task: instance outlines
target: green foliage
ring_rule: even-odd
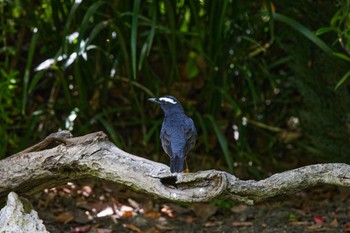
[[[348,152],[350,150],[349,139],[349,120],[350,98],[348,90],[341,88],[334,90],[334,87],[340,87],[341,83],[336,81],[345,71],[346,73],[341,80],[348,76],[348,64],[347,64],[336,59],[339,57],[338,53],[331,52],[327,52],[324,47],[324,43],[310,38],[313,36],[307,36],[314,44],[324,51],[323,52],[314,48],[309,42],[304,40],[300,35],[286,32],[286,34],[289,38],[288,44],[284,41],[284,48],[291,55],[292,59],[288,65],[293,73],[293,81],[304,100],[298,112],[305,136],[304,144],[307,140],[307,145],[312,145],[313,147],[310,152],[316,153],[319,159],[323,159],[323,161],[349,161]],[[326,31],[326,29],[318,30],[318,34]],[[317,22],[308,21],[310,25]],[[298,43],[297,47],[291,44]],[[336,14],[345,9],[340,9]],[[304,29],[299,33],[304,34]],[[310,149],[305,147],[306,151]],[[333,49],[340,49],[336,47]]]
[[[337,43],[339,43],[343,50],[343,52],[335,52],[333,55],[345,61],[349,64],[350,60],[350,0],[346,0],[339,3],[339,9],[334,15],[330,21],[330,25],[328,27],[324,27],[320,28],[316,31],[316,35],[320,35],[331,32],[337,34]],[[336,84],[335,89],[338,89],[342,85],[343,85],[350,75],[350,70],[348,70]]]
[[[228,210],[232,208],[234,204],[231,200],[217,199],[218,200],[214,200],[214,202],[215,206],[216,206],[224,210]]]
[[[336,139],[349,137],[344,125],[348,124],[347,95],[345,86],[349,76],[349,46],[348,1],[311,4],[295,1],[264,2],[227,0],[219,1],[173,1],[169,0],[97,1],[53,1],[43,0],[39,2],[13,1],[0,2],[2,32],[1,36],[0,89],[0,136],[4,139],[0,145],[0,156],[8,155],[27,147],[55,130],[68,128],[78,135],[100,130],[107,132],[113,142],[125,150],[166,163],[167,156],[158,156],[160,151],[159,132],[161,121],[161,111],[148,103],[147,98],[171,93],[182,101],[186,110],[194,119],[199,130],[199,136],[194,155],[189,158],[195,164],[202,164],[200,169],[219,168],[238,173],[243,169],[233,165],[239,165],[255,176],[260,176],[264,167],[270,167],[271,163],[278,167],[282,156],[289,152],[286,148],[292,144],[304,152],[318,152],[317,156],[345,149],[344,142],[327,136],[330,127],[336,126],[332,132]],[[280,141],[280,135],[293,132],[307,137]],[[296,126],[287,125],[291,117],[299,117],[301,124]],[[321,142],[325,145],[335,141],[334,146],[325,148],[316,144]],[[309,63],[316,64],[323,69],[310,69]],[[342,38],[343,43],[332,43]],[[316,140],[317,133],[322,138]],[[343,151],[336,154],[342,157]],[[328,132],[324,126],[326,121]]]

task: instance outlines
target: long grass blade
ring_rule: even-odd
[[[62,54],[67,54],[68,50],[68,44],[66,38],[67,35],[75,13],[79,6],[81,2],[82,1],[74,1],[74,3],[68,15],[64,29],[63,33],[62,46]]]
[[[335,87],[335,91],[336,90],[349,78],[350,74],[350,69],[338,82]]]
[[[110,136],[111,136],[112,140],[112,142],[118,146],[118,147],[122,147],[122,144],[117,133],[114,128],[112,123],[109,120],[104,118],[103,116],[100,116],[96,118],[105,128]]]
[[[147,39],[143,46],[141,51],[140,56],[139,62],[138,69],[141,70],[143,62],[145,57],[148,56],[151,50],[154,38],[156,25],[157,13],[156,9],[157,5],[157,1],[153,1],[151,6],[151,10],[150,10],[152,18],[151,22],[150,29]]]
[[[316,45],[326,53],[331,56],[333,56],[333,50],[323,41],[319,38],[311,31],[303,25],[298,22],[295,20],[284,15],[278,13],[274,13],[274,19],[284,23],[291,27],[297,31],[302,34]]]
[[[151,10],[152,19],[151,23],[151,27],[149,35],[148,40],[147,57],[149,55],[153,42],[154,37],[155,33],[157,18],[157,1],[153,1],[152,3]]]
[[[240,116],[242,112],[242,111],[236,101],[234,101],[232,97],[228,94],[228,92],[223,90],[223,88],[221,88],[217,87],[217,89],[225,98],[230,104],[230,105],[235,113],[236,113],[236,116]]]
[[[90,45],[90,44],[95,37],[99,35],[99,33],[111,23],[111,20],[105,20],[107,21],[103,21],[97,24],[92,30],[90,34],[86,43],[86,46]]]
[[[175,13],[176,9],[174,9],[173,2],[169,0],[165,0],[165,5],[167,18],[169,22],[170,35],[168,36],[167,37],[167,41],[170,53],[171,59],[171,68],[169,72],[169,76],[170,80],[176,77],[179,77],[178,66],[177,62],[176,39],[177,30],[176,27],[176,17]],[[170,84],[170,82],[167,83]]]
[[[27,99],[28,91],[29,81],[32,64],[33,58],[35,51],[38,34],[37,32],[37,28],[36,27],[33,31],[33,34],[29,49],[28,58],[27,57],[27,62],[24,74],[23,87],[22,106],[21,112],[24,116],[25,114]]]
[[[208,153],[209,149],[209,140],[207,127],[203,118],[201,114],[197,111],[195,113],[196,119],[200,126],[201,130],[201,134],[204,138],[204,142],[205,148]]]
[[[84,37],[85,32],[89,24],[89,21],[90,19],[95,13],[98,9],[100,7],[106,3],[103,1],[97,1],[89,7],[85,14],[80,27],[78,40],[76,52],[79,52],[80,48],[81,50],[80,46],[81,42]],[[100,23],[94,28],[95,30],[104,25]]]
[[[225,157],[226,161],[228,167],[230,172],[232,173],[234,172],[233,161],[231,154],[229,150],[227,141],[225,137],[221,131],[220,128],[215,120],[212,115],[206,115],[206,117],[210,120],[212,124],[218,140]]]
[[[133,11],[132,19],[131,32],[131,50],[132,68],[132,74],[134,81],[136,78],[137,59],[136,55],[137,57],[136,49],[137,51],[137,37],[138,21],[140,5],[140,0],[134,0]]]
[[[128,52],[126,40],[123,34],[123,31],[117,26],[115,26],[114,29],[115,29],[118,36],[118,40],[119,44],[122,54],[126,68],[126,73],[127,77],[130,77],[131,66],[129,56],[129,52]],[[113,25],[115,25],[114,23]]]

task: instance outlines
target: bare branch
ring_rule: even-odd
[[[50,143],[41,142],[41,146],[34,146],[22,152],[4,159],[0,161],[0,199],[4,199],[9,192],[14,191],[20,194],[31,194],[47,188],[63,184],[68,181],[88,177],[100,178],[128,186],[136,190],[170,200],[189,202],[198,202],[207,201],[217,198],[227,198],[239,202],[251,205],[277,196],[288,195],[310,187],[322,184],[327,184],[350,187],[350,165],[338,163],[330,164],[316,164],[276,174],[266,179],[258,181],[250,180],[245,181],[225,172],[213,170],[191,173],[171,174],[168,166],[133,155],[123,151],[110,142],[105,134],[101,132],[90,134],[80,137],[70,138],[68,131],[50,135],[46,140],[51,140]],[[64,143],[50,149],[46,149],[49,144],[54,141]]]

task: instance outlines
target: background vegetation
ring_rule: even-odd
[[[168,163],[168,159],[161,151],[159,140],[159,131],[162,120],[162,111],[147,101],[147,98],[167,94],[175,95],[183,104],[187,112],[194,120],[199,131],[197,146],[189,161],[192,171],[211,168],[227,170],[241,176],[258,176],[310,163],[330,161],[349,162],[350,106],[349,92],[350,60],[349,1],[243,1],[235,0],[207,1],[203,0],[179,1],[164,0],[132,1],[53,0],[31,1],[6,0],[0,2],[1,35],[0,40],[0,157],[4,158],[33,144],[58,129],[70,129],[76,136],[99,130],[106,132],[114,143],[125,150],[147,158]]]

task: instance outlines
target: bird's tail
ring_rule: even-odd
[[[170,160],[170,167],[171,173],[176,173],[174,172],[181,173],[184,169],[184,159],[186,159],[182,156],[177,155],[173,156]]]

